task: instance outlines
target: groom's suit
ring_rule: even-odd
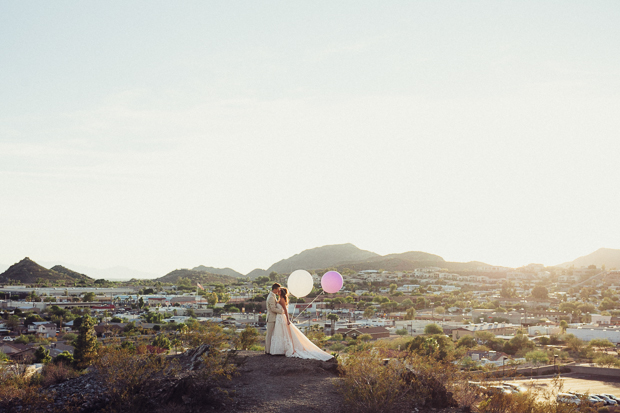
[[[276,307],[277,301],[277,297],[272,290],[269,294],[266,301],[266,314],[267,330],[265,340],[265,352],[270,354],[271,340],[275,324],[277,314],[284,314],[284,309]]]

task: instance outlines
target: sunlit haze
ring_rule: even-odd
[[[477,261],[513,267],[535,262],[553,266],[604,247],[620,249],[620,160],[620,3],[615,1],[425,2],[319,2],[59,2],[3,2],[0,6],[0,264],[10,265],[27,256],[36,261],[71,263],[98,268],[121,266],[162,275],[174,269],[198,266],[230,267],[244,274],[305,250],[328,244],[348,243],[381,254],[423,250],[451,261]]]

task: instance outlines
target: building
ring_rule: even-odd
[[[616,344],[620,343],[620,328],[616,327],[602,327],[591,325],[585,325],[574,328],[567,328],[566,333],[575,335],[575,337],[585,341],[589,341],[593,339],[607,339],[613,343]]]
[[[508,323],[484,323],[480,324],[474,324],[466,325],[462,327],[452,330],[452,337],[455,342],[462,337],[467,336],[474,336],[476,332],[482,331],[486,331],[491,333],[495,335],[509,335],[514,334],[519,327],[520,326]]]
[[[370,334],[373,340],[380,338],[388,338],[390,335],[389,331],[384,327],[362,327],[360,328],[343,328],[336,330],[336,334],[341,334],[345,338],[350,337],[355,339],[359,336],[365,334]]]

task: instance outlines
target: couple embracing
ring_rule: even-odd
[[[275,355],[284,355],[287,357],[295,357],[305,359],[314,359],[326,361],[332,358],[333,356],[323,351],[308,339],[295,325],[290,322],[288,311],[288,290],[276,282],[272,287],[272,292],[268,295],[266,304],[267,310],[266,316],[267,326],[267,331],[265,341],[265,350],[266,354]]]

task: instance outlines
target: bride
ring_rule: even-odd
[[[280,299],[277,305],[283,309],[284,314],[277,314],[269,353],[276,355],[280,355],[284,354],[287,357],[295,357],[305,359],[314,359],[326,361],[334,357],[322,350],[308,339],[295,325],[290,322],[288,311],[288,292],[286,288],[280,288]]]

